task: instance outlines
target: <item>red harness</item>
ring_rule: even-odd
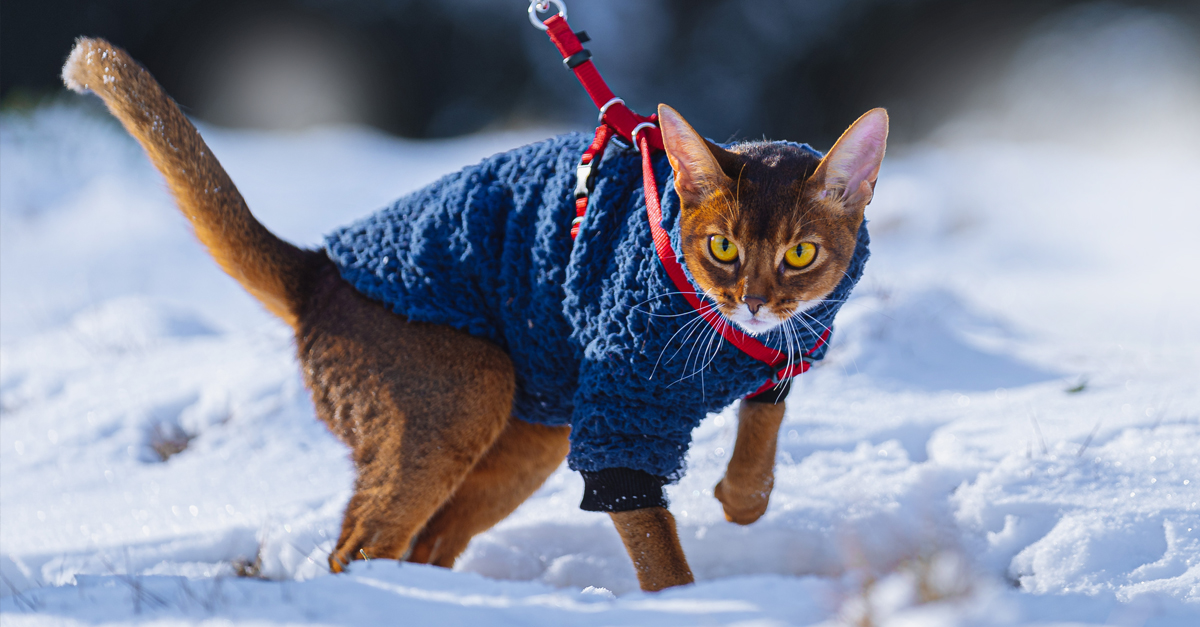
[[[669,235],[663,227],[660,200],[653,168],[652,151],[664,149],[661,133],[657,125],[657,116],[642,116],[629,109],[620,98],[615,97],[590,59],[591,53],[581,45],[588,40],[586,32],[574,33],[561,12],[544,21],[546,32],[563,57],[565,65],[572,70],[600,111],[599,122],[594,140],[585,152],[578,167],[575,193],[576,213],[570,232],[572,239],[576,237],[585,213],[599,158],[615,132],[638,148],[643,158],[644,190],[649,224],[657,255],[672,282],[704,320],[734,346],[751,357],[770,366],[775,374],[758,388],[751,397],[768,391],[790,378],[806,372],[811,364],[811,357],[828,339],[830,331],[826,329],[814,346],[790,366],[787,354],[767,346],[743,332],[725,319],[711,302],[702,300],[689,280],[671,247]]]

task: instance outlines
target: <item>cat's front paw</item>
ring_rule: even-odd
[[[765,479],[738,482],[733,480],[727,475],[714,487],[714,497],[722,504],[726,520],[741,525],[748,525],[758,520],[765,512],[768,506],[770,494],[773,484],[773,477]]]

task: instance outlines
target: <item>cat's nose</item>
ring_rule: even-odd
[[[756,315],[758,311],[767,301],[764,297],[747,295],[742,298],[752,315]]]

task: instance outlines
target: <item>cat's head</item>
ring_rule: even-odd
[[[856,247],[856,237],[866,206],[870,201],[886,145],[888,118],[884,109],[873,109],[857,119],[822,160],[791,144],[764,142],[741,143],[724,149],[704,140],[677,112],[665,105],[658,106],[659,122],[666,151],[675,175],[675,188],[681,203],[682,255],[698,286],[726,317],[751,334],[766,333],[799,313],[817,305],[832,292],[843,277]]]

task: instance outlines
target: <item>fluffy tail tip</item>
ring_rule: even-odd
[[[61,75],[63,81],[68,88],[79,93],[84,93],[90,89],[89,82],[90,73],[89,66],[97,61],[95,56],[99,55],[103,58],[109,56],[111,45],[104,40],[84,37],[78,37],[74,46],[63,67]]]

